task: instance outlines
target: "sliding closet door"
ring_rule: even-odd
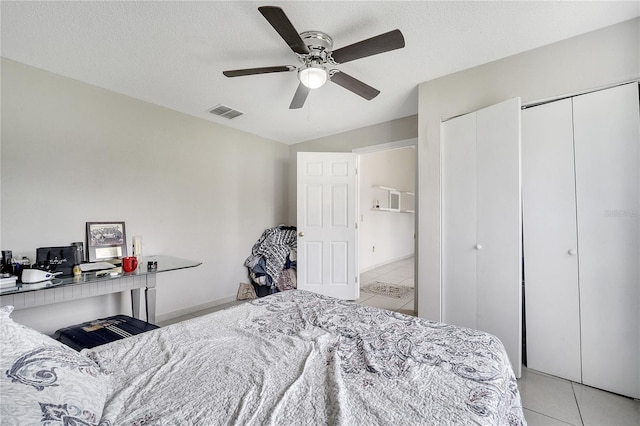
[[[640,244],[639,240],[640,180],[640,121],[638,84],[631,84],[576,97],[573,101],[579,244],[579,262],[582,333],[582,376],[585,384],[633,397],[640,398]]]
[[[442,188],[443,322],[479,329],[496,335],[504,344],[517,377],[520,377],[521,357],[521,254],[520,149],[520,100],[514,99],[442,123]]]
[[[522,110],[522,174],[523,230],[527,342],[527,364],[529,368],[581,383],[579,294],[573,138],[572,103],[571,98]]]

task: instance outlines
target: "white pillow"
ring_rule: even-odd
[[[3,425],[45,424],[50,425],[82,424],[95,425],[99,424],[109,389],[109,379],[92,360],[57,341],[41,333],[13,321],[10,317],[13,306],[0,307],[0,416]]]

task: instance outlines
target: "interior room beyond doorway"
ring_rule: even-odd
[[[413,315],[416,315],[415,304],[415,208],[416,150],[411,141],[399,141],[397,145],[387,144],[366,152],[359,152],[359,203],[358,248],[360,295],[359,303]]]

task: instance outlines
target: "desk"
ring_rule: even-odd
[[[156,311],[156,274],[199,266],[202,263],[168,256],[151,256],[143,258],[136,271],[129,273],[120,273],[116,276],[109,275],[98,277],[95,272],[88,272],[76,277],[57,278],[53,280],[54,284],[39,287],[39,284],[19,284],[18,288],[0,293],[0,306],[13,305],[16,310],[46,305],[131,290],[132,312],[134,317],[140,319],[140,306],[141,290],[144,289],[146,321],[150,323],[155,323]],[[147,271],[147,261],[157,261],[157,271]]]

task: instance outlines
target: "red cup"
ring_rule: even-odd
[[[124,271],[127,272],[132,272],[137,269],[138,263],[137,258],[133,256],[128,256],[130,257],[123,257],[122,260],[122,266]]]

